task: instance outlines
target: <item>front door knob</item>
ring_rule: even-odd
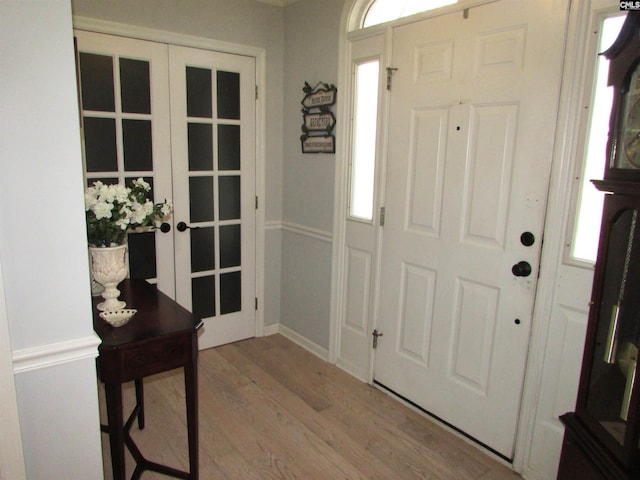
[[[513,275],[520,277],[526,277],[530,275],[532,271],[531,265],[527,262],[525,261],[521,261],[514,265],[513,264],[512,271]]]

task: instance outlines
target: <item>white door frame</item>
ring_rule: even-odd
[[[206,38],[147,28],[79,16],[73,16],[73,27],[76,29],[121,36],[137,39],[169,44],[215,51],[232,54],[254,57],[256,64],[256,85],[260,92],[264,92],[266,84],[266,53],[265,49]],[[266,174],[265,165],[266,108],[265,95],[261,95],[256,101],[256,153],[255,188],[256,196],[260,199],[259,207],[256,211],[256,250],[255,254],[256,272],[256,298],[264,299],[265,255],[265,178]],[[256,313],[256,329],[255,336],[264,336],[264,300],[258,302]]]
[[[526,464],[532,445],[532,433],[541,387],[541,376],[550,322],[550,312],[554,298],[554,284],[562,261],[568,212],[571,207],[570,196],[576,164],[574,138],[577,121],[576,113],[581,107],[578,89],[574,87],[582,81],[582,71],[583,39],[587,33],[592,0],[572,0],[569,15],[559,110],[548,199],[548,208],[544,231],[544,244],[541,254],[541,264],[536,297],[519,424],[513,466],[516,471],[526,470]],[[349,125],[342,121],[337,127],[336,133],[339,140],[336,155],[335,175],[331,305],[329,360],[336,364],[340,348],[340,325],[343,320],[344,296],[344,262],[348,198],[349,148],[346,141],[349,137]],[[373,0],[348,0],[343,10],[340,24],[339,45],[338,90],[344,93],[340,104],[339,118],[350,118],[349,92],[351,91],[349,33],[359,29],[359,21]],[[387,31],[392,27],[383,25],[366,29],[370,33]],[[466,3],[462,0],[455,9],[462,9]],[[372,355],[368,361],[372,373]],[[487,0],[468,3],[481,4]]]

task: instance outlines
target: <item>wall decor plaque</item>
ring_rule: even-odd
[[[302,153],[335,153],[335,138],[332,132],[336,122],[335,116],[331,111],[331,106],[335,104],[336,100],[337,90],[335,86],[326,83],[320,82],[313,87],[306,81],[302,90],[306,94],[301,102],[302,104],[303,123],[301,128],[303,133],[300,138],[302,149]]]

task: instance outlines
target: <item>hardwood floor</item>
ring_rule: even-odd
[[[280,335],[272,335],[202,351],[199,355],[199,399],[200,479],[243,480],[290,479],[309,480],[363,479],[436,479],[513,480],[522,478],[504,465],[378,390],[353,378],[341,370],[323,361]],[[183,376],[180,370],[145,379],[145,401],[146,427],[141,431],[133,426],[132,436],[145,456],[151,460],[185,470],[188,466]],[[111,478],[108,437],[102,434],[106,480]],[[124,386],[125,413],[134,406],[133,383]],[[168,477],[145,471],[141,479],[164,479]],[[130,476],[133,462],[128,456],[127,467]],[[101,412],[104,416],[104,398],[101,390]]]

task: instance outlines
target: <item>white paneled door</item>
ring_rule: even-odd
[[[382,332],[375,355],[374,380],[399,394],[509,459],[513,456],[538,269],[558,100],[567,2],[549,1],[525,2],[515,0],[498,2],[394,28],[392,65],[395,69],[391,93],[388,162],[385,195],[386,217],[383,236],[378,330]]]
[[[165,229],[128,235],[130,277],[148,279],[204,321],[199,340],[201,349],[254,336],[256,331],[255,294],[255,137],[255,58],[81,31],[77,31],[79,77],[81,89],[85,170],[87,182],[126,183],[141,176],[151,184],[156,202],[168,198],[174,202],[174,212]]]

